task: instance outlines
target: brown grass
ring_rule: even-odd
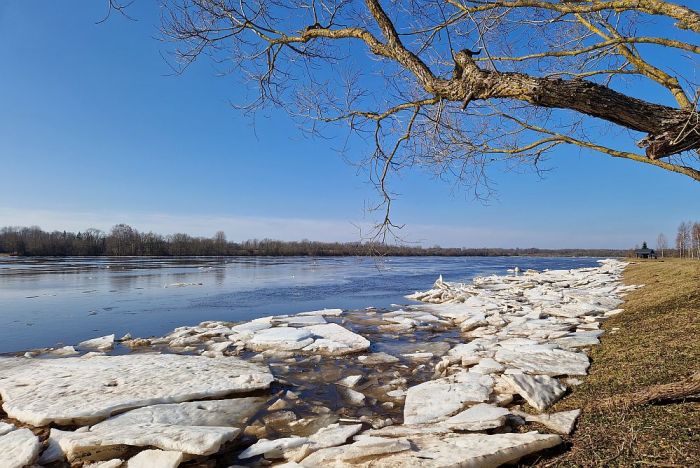
[[[696,398],[678,402],[632,407],[622,406],[593,411],[584,409],[589,403],[601,398],[625,395],[651,385],[675,382],[700,371],[700,261],[675,260],[639,261],[630,265],[624,272],[625,284],[646,284],[642,288],[627,295],[623,313],[606,321],[603,327],[606,331],[601,345],[592,350],[590,374],[571,394],[556,405],[552,411],[580,408],[584,410],[574,433],[566,442],[567,452],[537,461],[536,466],[586,467],[601,466],[700,466],[700,400]]]

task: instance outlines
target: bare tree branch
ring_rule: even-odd
[[[539,173],[548,156],[565,144],[700,179],[700,115],[698,111],[696,76],[700,14],[691,7],[660,0],[320,0],[297,2],[284,0],[163,0],[163,37],[172,42],[176,63],[182,70],[204,54],[257,93],[241,108],[250,113],[267,106],[286,109],[310,134],[321,137],[347,123],[347,145],[366,144],[372,148],[359,163],[368,169],[381,197],[380,206],[388,209],[394,196],[386,185],[392,173],[416,165],[473,188],[477,199],[491,194],[488,170],[515,170],[529,166]],[[395,228],[385,210],[384,227]],[[618,130],[620,138],[606,138],[605,133]],[[664,61],[649,50],[664,50]],[[661,90],[664,94],[650,92],[648,84]],[[644,152],[632,152],[634,141]]]

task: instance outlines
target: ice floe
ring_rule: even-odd
[[[115,456],[123,455],[125,447],[156,447],[161,449],[199,455],[207,455],[217,452],[223,443],[233,440],[266,400],[259,397],[248,397],[235,399],[198,401],[175,404],[161,404],[135,409],[108,419],[83,430],[71,432],[52,429],[49,438],[49,449],[42,456],[42,462],[47,463],[65,457],[71,460],[90,456],[96,451]]]
[[[190,346],[198,346],[211,341],[208,351],[222,353],[230,347],[216,344],[223,340],[233,342],[238,349],[245,349],[260,352],[292,352],[302,354],[317,354],[335,356],[340,356],[364,351],[370,347],[370,342],[362,336],[336,323],[329,323],[324,317],[336,317],[339,313],[339,309],[327,309],[292,315],[272,316],[259,318],[243,324],[231,325],[224,322],[205,322],[195,327],[180,327],[158,341],[166,342],[171,348],[182,348]],[[217,350],[217,346],[223,347]]]
[[[327,354],[337,356],[360,352],[370,348],[370,342],[362,336],[352,332],[337,324],[333,323],[319,325],[314,325],[303,328],[312,334],[315,339],[314,342],[302,349],[307,352]]]
[[[115,334],[104,336],[84,341],[79,343],[78,346],[82,348],[87,348],[102,351],[110,350],[114,347],[115,339]]]
[[[239,458],[244,459],[250,458],[259,455],[264,455],[270,458],[282,458],[285,451],[287,451],[301,446],[309,442],[309,439],[305,437],[290,437],[272,440],[262,439],[246,449],[239,456]]]
[[[46,425],[52,422],[60,424],[90,424],[106,418],[116,412],[148,405],[217,397],[254,390],[268,388],[274,377],[266,367],[234,358],[223,360],[194,356],[149,353],[114,356],[98,356],[74,358],[48,359],[0,358],[0,395],[3,401],[3,409],[11,417],[36,426]]]
[[[312,332],[303,328],[283,327],[276,327],[262,330],[256,333],[246,342],[246,346],[255,351],[263,351],[269,349],[288,351],[301,349],[309,345],[314,342],[313,336]]]
[[[566,386],[556,379],[545,375],[540,375],[536,376],[521,374],[503,375],[501,378],[510,385],[514,392],[519,394],[532,406],[540,411],[544,411],[559,399],[566,391]]]
[[[120,459],[110,459],[112,460],[94,462],[92,463],[87,463],[83,465],[83,468],[120,468],[124,465],[124,460]]]
[[[560,349],[555,349],[539,346],[525,346],[512,349],[501,349],[496,352],[495,359],[500,362],[522,370],[523,372],[533,374],[540,374],[553,376],[566,375],[575,376],[586,375],[590,364],[588,356],[582,353],[572,352]]]
[[[175,451],[149,450],[144,450],[128,460],[126,467],[129,468],[175,468],[179,465],[183,458],[183,453]]]
[[[0,436],[4,435],[16,429],[16,426],[12,424],[1,422],[0,423]]]
[[[521,412],[515,412],[515,414],[524,418],[528,422],[534,422],[539,423],[560,434],[567,435],[572,432],[577,419],[581,413],[580,408],[575,410],[565,411],[554,413],[533,415]]]
[[[440,423],[440,425],[447,427],[453,430],[468,431],[481,431],[500,427],[505,424],[506,416],[510,414],[509,410],[489,404],[481,403],[471,407],[468,409],[459,413]]]
[[[39,453],[41,446],[39,439],[28,428],[24,428],[11,431],[4,435],[0,436],[0,466],[4,468],[21,468],[32,464],[36,459]]]
[[[418,424],[438,421],[452,415],[461,410],[470,403],[479,403],[487,400],[493,387],[493,380],[490,376],[467,372],[462,372],[455,375],[435,380],[428,381],[408,389],[404,406],[404,422],[408,424]]]
[[[400,466],[423,467],[454,466],[477,468],[488,467],[496,467],[519,459],[526,455],[558,445],[561,441],[560,436],[534,433],[514,434],[432,434],[417,430],[414,435],[394,439],[379,437],[363,438],[350,445],[319,450],[300,462],[303,467],[327,466],[332,467],[395,467]]]

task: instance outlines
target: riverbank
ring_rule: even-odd
[[[590,374],[573,393],[552,408],[559,411],[575,408],[584,408],[594,401],[608,397],[625,397],[653,385],[673,383],[700,371],[700,262],[692,260],[667,259],[663,261],[643,261],[631,263],[624,271],[624,284],[645,284],[644,288],[631,292],[625,299],[623,313],[603,323],[602,345],[592,349]],[[542,460],[539,466],[696,466],[700,457],[700,401],[696,398],[662,404],[631,406],[624,404],[592,411],[583,411],[577,430],[569,440],[570,450],[563,455]]]

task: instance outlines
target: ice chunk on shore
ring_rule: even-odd
[[[411,444],[407,440],[372,436],[358,436],[359,440],[351,444],[337,447],[323,449],[312,454],[301,462],[302,466],[316,467],[323,466],[361,466],[365,465],[359,460],[363,458],[379,456],[406,451],[411,449]]]
[[[420,424],[438,421],[454,414],[463,409],[466,404],[484,402],[489,398],[494,382],[490,376],[476,373],[462,372],[455,375],[422,383],[407,390],[406,399],[404,407],[404,424]]]
[[[312,454],[300,463],[305,467],[331,466],[338,467],[353,467],[392,468],[400,466],[422,467],[435,466],[456,466],[472,468],[496,467],[506,463],[516,461],[522,457],[557,445],[561,443],[561,437],[557,435],[547,435],[534,432],[519,434],[496,434],[492,435],[482,434],[425,434],[422,428],[417,428],[414,435],[410,435],[405,438],[389,439],[374,437],[363,439],[349,445],[324,449]],[[367,439],[379,439],[386,448],[382,453],[378,450],[367,450]]]
[[[82,468],[121,468],[125,462],[121,459],[111,459],[111,460],[88,463],[84,464]]]
[[[477,364],[480,360],[489,355],[493,356],[494,351],[490,350],[494,343],[488,344],[487,340],[481,339],[477,339],[467,343],[459,344],[449,350],[448,355],[456,359],[461,360],[463,366],[467,366]]]
[[[42,462],[46,463],[65,457],[72,460],[92,451],[106,451],[111,457],[123,455],[122,446],[152,446],[168,450],[173,450],[197,454],[207,454],[217,452],[221,444],[236,437],[240,430],[265,402],[265,398],[249,397],[236,399],[199,401],[174,404],[162,404],[135,409],[106,420],[93,426],[87,431],[78,432],[52,431],[49,440],[49,449],[42,456]]]
[[[232,338],[243,338],[252,336],[255,333],[262,330],[268,329],[272,327],[272,317],[263,317],[231,327],[231,332],[233,332]]]
[[[480,431],[500,427],[504,425],[506,416],[511,413],[509,410],[490,404],[482,403],[471,407],[438,424],[454,430],[473,431]]]
[[[511,375],[505,375],[501,377],[506,383],[510,385],[514,392],[519,394],[532,406],[540,411],[544,411],[559,399],[566,391],[566,386],[556,379],[548,376],[542,375],[535,376],[522,374],[515,374]]]
[[[12,424],[1,422],[0,423],[0,436],[4,435],[16,429],[16,427]]]
[[[477,298],[471,298],[467,302],[456,304],[432,304],[428,306],[423,306],[423,308],[432,313],[441,317],[454,319],[456,323],[460,324],[462,329],[466,331],[485,324],[486,317],[484,313],[484,309],[485,305],[481,303],[476,303]]]
[[[120,468],[124,465],[124,461],[120,459],[111,459],[111,460],[88,463],[83,465],[83,468]]]
[[[302,326],[323,324],[328,323],[322,315],[293,315],[291,316],[279,317],[274,317],[272,321],[274,323],[279,323],[286,324],[290,326]]]
[[[64,456],[71,462],[88,457],[112,458],[116,456],[122,456],[128,447],[155,447],[166,450],[172,450],[197,455],[209,455],[217,452],[222,444],[234,439],[240,432],[239,428],[212,426],[186,426],[152,423],[141,423],[132,425],[117,426],[81,432],[69,432],[51,428],[47,453],[43,454],[40,462],[45,463],[57,460]]]
[[[335,356],[349,354],[364,351],[370,347],[370,341],[360,335],[353,332],[335,323],[329,323],[325,324],[315,325],[304,327],[302,330],[309,332],[316,338],[314,342],[303,349],[306,352],[316,352]]]
[[[214,426],[242,428],[266,401],[266,398],[258,397],[248,397],[222,400],[215,400],[197,401],[173,404],[161,404],[135,409],[108,419],[92,426],[91,431],[104,431],[109,428],[149,423],[186,426]]]
[[[565,304],[545,309],[544,312],[549,315],[571,318],[578,318],[587,315],[592,315],[605,312],[605,308],[594,304],[575,302],[573,303]]]
[[[257,442],[242,452],[239,456],[240,459],[244,459],[251,458],[258,455],[265,455],[270,458],[282,458],[284,452],[301,446],[309,442],[309,439],[305,437],[290,437],[272,440],[262,439]]]
[[[524,372],[530,374],[538,374],[554,376],[561,375],[586,375],[590,363],[588,358],[585,354],[567,351],[559,349],[547,349],[542,346],[523,346],[510,349],[501,349],[495,353],[495,359],[500,362],[520,369]]]
[[[491,374],[503,372],[506,369],[503,365],[491,358],[482,358],[477,365],[470,368],[470,372],[474,372],[484,374]]]
[[[126,468],[175,468],[179,465],[183,458],[183,453],[177,451],[145,450],[128,460]]]
[[[79,352],[72,346],[64,346],[64,347],[53,349],[47,352],[50,354],[57,356],[74,356],[79,354]]]
[[[528,414],[520,411],[515,413],[519,416],[524,417],[526,421],[539,423],[560,434],[567,435],[572,432],[577,419],[581,412],[580,408],[575,410],[554,413],[535,415]]]
[[[602,334],[597,331],[592,332],[582,332],[570,333],[554,340],[560,346],[568,348],[579,348],[592,346],[600,344],[598,337]]]
[[[293,463],[300,461],[315,451],[330,447],[334,447],[345,444],[348,439],[359,432],[362,428],[362,424],[342,425],[336,423],[322,428],[315,433],[308,437],[308,442],[297,448],[290,450],[285,450],[283,457]],[[294,466],[302,466],[298,464]]]
[[[233,357],[222,359],[170,354],[132,354],[120,356],[94,356],[87,358],[38,359],[0,358],[0,394],[3,400],[3,408],[9,416],[36,426],[46,425],[52,422],[65,425],[94,423],[116,412],[149,405],[219,397],[231,394],[267,388],[274,379],[268,368]]]
[[[312,311],[302,312],[295,315],[303,316],[312,316],[316,315],[321,316],[339,316],[343,313],[342,309],[332,308],[334,309],[324,309]]]
[[[311,331],[302,328],[284,327],[276,327],[262,330],[255,333],[251,339],[246,342],[246,346],[255,351],[264,351],[268,349],[281,350],[286,350],[288,351],[301,349],[311,344],[314,340]]]
[[[359,432],[362,428],[362,424],[341,425],[336,423],[325,427],[321,429],[309,437],[309,441],[313,443],[315,448],[319,449],[337,446],[343,444],[351,437]]]
[[[39,439],[28,429],[25,428],[12,431],[4,435],[0,436],[0,466],[4,468],[21,468],[32,464],[36,459],[39,453],[41,446]]]
[[[104,336],[84,341],[79,343],[78,346],[82,348],[86,348],[98,350],[103,351],[111,350],[114,346],[115,338],[115,334]]]

